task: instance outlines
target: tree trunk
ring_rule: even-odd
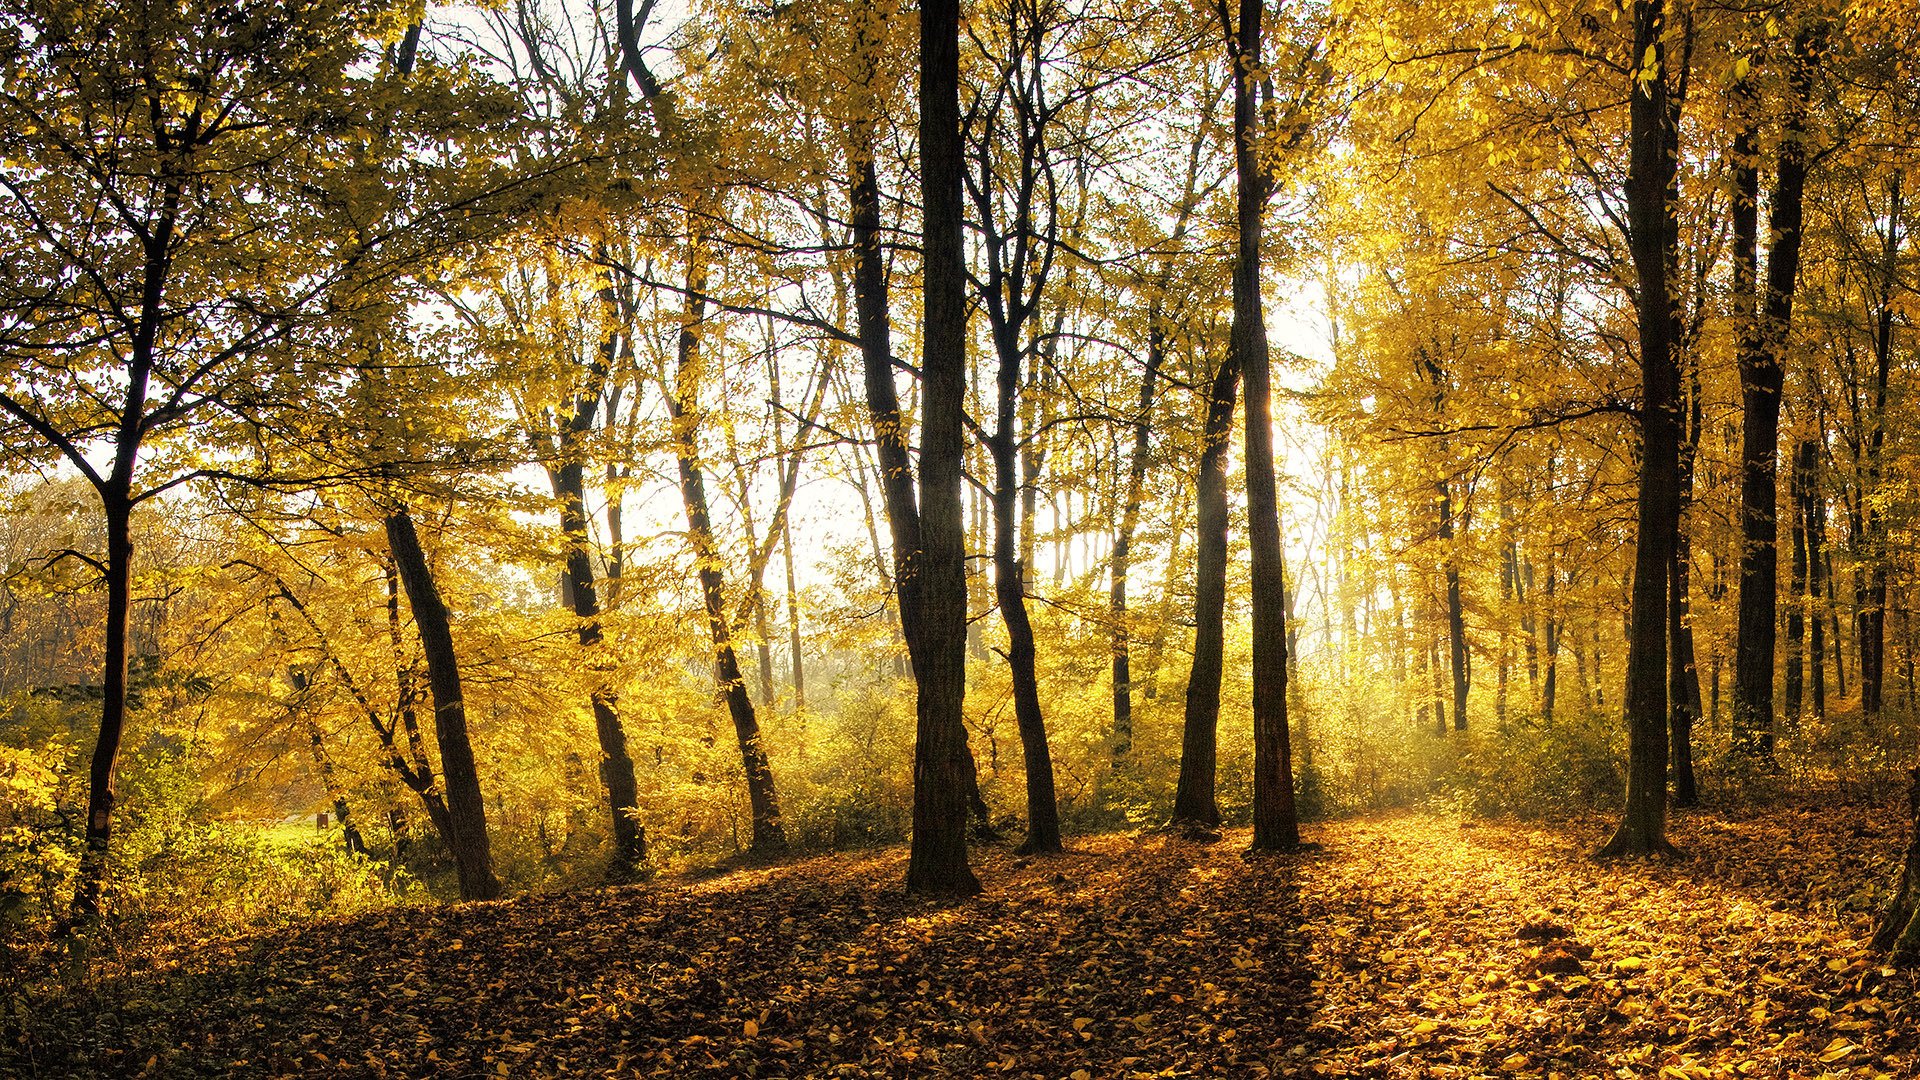
[[[1444,548],[1443,565],[1446,592],[1448,636],[1453,708],[1453,729],[1458,731],[1468,730],[1467,703],[1471,677],[1470,655],[1466,638],[1459,563],[1455,550],[1455,518],[1448,484],[1443,480],[1438,482],[1439,537]]]
[[[1016,723],[1022,746],[1026,780],[1028,835],[1019,849],[1022,854],[1059,852],[1062,848],[1053,771],[1037,682],[1035,638],[1026,606],[1025,570],[1016,550],[1020,519],[1019,433],[1016,427],[1022,352],[1011,323],[995,327],[995,342],[998,355],[996,429],[988,444],[995,470],[992,493],[994,582],[995,598],[1008,633],[1009,647],[1004,656],[1009,666]]]
[[[1112,750],[1116,757],[1130,753],[1133,737],[1132,694],[1128,592],[1132,542],[1138,523],[1150,451],[1151,418],[1158,374],[1165,355],[1164,331],[1161,325],[1161,303],[1157,296],[1149,307],[1148,351],[1133,428],[1133,439],[1119,521],[1110,554],[1110,616],[1112,623],[1112,689],[1113,721]]]
[[[1231,352],[1216,371],[1209,388],[1196,487],[1197,505],[1194,608],[1195,642],[1185,704],[1182,753],[1173,814],[1173,824],[1204,829],[1217,827],[1221,820],[1216,799],[1217,730],[1224,657],[1224,618],[1229,519],[1226,472],[1240,370]]]
[[[1637,536],[1625,697],[1629,742],[1628,784],[1622,823],[1598,854],[1613,855],[1671,851],[1665,835],[1667,791],[1667,588],[1678,525],[1679,373],[1674,354],[1674,320],[1668,277],[1678,233],[1666,198],[1677,167],[1677,118],[1668,98],[1665,0],[1636,0],[1633,6],[1633,49],[1629,56],[1650,60],[1651,78],[1639,79],[1639,63],[1630,77],[1630,142],[1626,197],[1637,286],[1636,307],[1643,387],[1640,417],[1643,443],[1637,510]]]
[[[804,713],[806,708],[805,665],[802,640],[799,598],[794,547],[791,536],[791,522],[782,522],[782,538],[786,592],[786,609],[789,637],[791,683],[794,691],[794,709],[796,716]]]
[[[1698,803],[1698,794],[1693,760],[1692,731],[1701,714],[1701,696],[1691,619],[1691,587],[1694,472],[1703,417],[1703,404],[1696,357],[1688,357],[1688,415],[1678,460],[1678,530],[1671,569],[1669,603],[1669,700],[1671,715],[1671,758],[1673,797],[1676,806],[1691,807]]]
[[[1758,281],[1758,118],[1741,131],[1733,146],[1735,192],[1732,210],[1735,301],[1746,324],[1737,349],[1743,401],[1742,423],[1741,546],[1732,720],[1735,747],[1751,754],[1771,755],[1777,590],[1776,451],[1782,373],[1777,354],[1766,346],[1763,306],[1755,295]],[[1752,105],[1753,92],[1742,83],[1742,97]]]
[[[681,491],[714,652],[714,675],[736,732],[749,796],[752,835],[749,851],[762,856],[787,849],[774,777],[762,739],[756,711],[745,684],[727,615],[722,556],[714,536],[697,445],[699,423],[700,348],[696,329],[704,318],[704,303],[690,297],[700,291],[695,282],[698,271],[690,268],[689,308],[678,338],[676,384],[668,402]]]
[[[1888,182],[1887,230],[1883,235],[1874,334],[1875,370],[1867,451],[1867,482],[1862,493],[1864,590],[1858,590],[1857,645],[1860,667],[1860,697],[1862,716],[1870,722],[1881,714],[1884,698],[1885,614],[1888,586],[1886,529],[1878,498],[1884,467],[1887,399],[1895,330],[1894,298],[1898,280],[1902,209],[1902,174],[1896,172]]]
[[[1912,831],[1896,887],[1882,916],[1871,945],[1876,950],[1888,953],[1895,963],[1912,963],[1920,960],[1920,768],[1910,769],[1909,812]]]
[[[1560,649],[1560,621],[1555,604],[1557,571],[1556,549],[1550,546],[1548,550],[1542,619],[1543,629],[1544,672],[1541,685],[1542,722],[1550,728],[1554,718],[1557,690],[1558,660]]]
[[[600,604],[589,545],[583,461],[578,460],[577,438],[591,425],[593,402],[583,394],[573,401],[573,413],[562,429],[560,447],[563,460],[549,475],[560,506],[561,531],[567,546],[565,565],[570,605],[577,622],[576,637],[595,683],[588,693],[599,747],[599,775],[607,798],[613,847],[609,876],[616,880],[632,879],[647,860],[646,838],[638,817],[637,778],[618,708],[618,695],[610,684],[601,642]]]
[[[1226,27],[1234,90],[1234,130],[1238,243],[1232,282],[1233,316],[1230,343],[1247,386],[1244,440],[1249,540],[1251,561],[1253,765],[1253,850],[1286,850],[1299,846],[1287,711],[1287,655],[1283,555],[1274,462],[1269,354],[1261,294],[1261,229],[1270,180],[1257,155],[1256,69],[1260,63],[1262,0],[1240,0],[1238,28]]]
[[[1808,554],[1804,508],[1806,500],[1807,468],[1797,444],[1789,472],[1789,523],[1790,579],[1786,617],[1786,664],[1784,684],[1785,710],[1790,732],[1800,719],[1805,695],[1806,671],[1806,601],[1808,570]]]
[[[1736,172],[1735,233],[1736,291],[1756,314],[1738,351],[1743,387],[1743,473],[1742,496],[1743,551],[1736,661],[1735,744],[1764,755],[1772,755],[1772,694],[1774,627],[1777,581],[1777,455],[1779,403],[1800,261],[1806,162],[1801,136],[1815,48],[1811,23],[1797,35],[1789,70],[1790,91],[1773,188],[1769,200],[1769,252],[1764,294],[1753,304],[1738,287],[1757,282],[1755,246],[1757,182],[1752,166],[1752,137],[1744,132],[1745,155]]]
[[[133,504],[124,485],[111,484],[97,488],[104,510],[105,538],[104,572],[106,599],[101,721],[90,763],[84,850],[72,910],[73,924],[84,927],[100,915],[100,899],[108,872],[107,862],[116,797],[113,785],[115,765],[126,721],[128,678],[128,626],[131,604],[132,516]]]
[[[407,598],[420,639],[434,706],[435,727],[452,836],[452,847],[462,900],[493,899],[500,894],[500,885],[493,872],[482,794],[468,729],[460,672],[451,633],[449,616],[409,513],[404,507],[386,516],[385,530],[396,571]]]
[[[967,292],[962,215],[963,157],[959,109],[959,0],[923,0],[920,24],[919,123],[923,219],[923,335],[919,548],[907,573],[921,580],[922,617],[914,666],[918,683],[913,822],[907,881],[909,893],[958,897],[978,893],[980,886],[968,863],[966,846],[967,774],[972,769],[963,717],[967,607],[961,492],[965,453],[963,425],[967,367]]]
[[[1809,634],[1808,679],[1813,715],[1823,721],[1826,715],[1826,637],[1822,611],[1826,587],[1824,567],[1826,559],[1824,498],[1821,492],[1820,465],[1820,441],[1815,439],[1802,440],[1797,452],[1806,478],[1800,510],[1806,537],[1808,571],[1806,595]]]
[[[1219,824],[1219,804],[1215,799],[1215,766],[1219,727],[1219,688],[1227,651],[1227,456],[1233,429],[1233,411],[1240,386],[1240,367],[1231,353],[1213,374],[1200,441],[1200,476],[1193,485],[1199,515],[1194,526],[1194,662],[1187,678],[1187,714],[1181,730],[1181,773],[1173,799],[1173,823],[1212,829]]]

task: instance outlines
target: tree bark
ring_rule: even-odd
[[[1261,58],[1262,0],[1240,0],[1238,27],[1222,26],[1228,35],[1228,57],[1233,70],[1235,165],[1237,185],[1237,248],[1232,281],[1233,316],[1230,345],[1247,386],[1244,444],[1251,574],[1253,727],[1254,731],[1253,850],[1286,850],[1299,846],[1287,711],[1287,654],[1284,567],[1274,460],[1269,356],[1261,294],[1261,236],[1264,207],[1272,185],[1258,157],[1257,70]]]
[[[600,755],[599,775],[607,798],[613,847],[610,877],[621,881],[634,877],[647,860],[646,838],[638,817],[637,778],[619,711],[617,693],[608,682],[600,646],[603,639],[600,602],[589,547],[583,461],[577,460],[577,440],[591,423],[593,403],[583,395],[575,398],[572,416],[564,427],[560,445],[563,458],[549,476],[560,505],[561,530],[567,546],[565,565],[571,609],[577,621],[576,637],[595,683],[588,693]]]
[[[1772,692],[1777,574],[1777,467],[1779,406],[1801,251],[1806,155],[1801,140],[1815,47],[1813,29],[1804,27],[1796,37],[1789,69],[1790,92],[1769,207],[1770,242],[1764,295],[1747,301],[1739,286],[1758,282],[1755,247],[1757,186],[1751,129],[1741,135],[1746,144],[1734,150],[1744,156],[1736,168],[1735,237],[1736,291],[1755,313],[1738,351],[1743,389],[1742,555],[1734,719],[1736,746],[1769,757],[1773,750]]]
[[[1789,542],[1790,562],[1788,603],[1785,616],[1787,644],[1784,686],[1785,712],[1791,730],[1801,717],[1806,683],[1805,652],[1808,555],[1804,507],[1806,500],[1807,467],[1796,445],[1789,472]]]
[[[959,109],[959,0],[923,0],[920,20],[919,119],[923,221],[923,335],[919,547],[907,572],[918,578],[923,610],[914,665],[918,685],[913,821],[907,881],[911,894],[958,897],[978,893],[980,886],[968,863],[966,845],[967,775],[972,769],[963,717],[967,607],[961,491],[965,451],[963,420],[967,369],[967,292],[962,215],[963,159]]]
[[[1037,682],[1035,638],[1026,606],[1025,572],[1016,547],[1020,521],[1019,443],[1016,414],[1021,373],[1022,348],[1012,337],[1018,325],[1003,322],[995,327],[995,342],[998,355],[996,429],[987,442],[995,469],[992,494],[994,582],[995,598],[1008,633],[1009,645],[1005,658],[1009,666],[1016,723],[1022,746],[1026,780],[1028,835],[1018,850],[1023,854],[1059,852],[1062,848],[1053,771]]]
[[[1641,854],[1673,850],[1666,837],[1668,731],[1667,690],[1667,588],[1678,526],[1679,373],[1674,354],[1674,320],[1668,278],[1678,231],[1666,197],[1677,168],[1677,119],[1667,91],[1666,0],[1635,0],[1633,13],[1629,165],[1625,188],[1632,255],[1637,281],[1636,309],[1643,391],[1640,415],[1643,444],[1637,508],[1637,535],[1625,696],[1629,751],[1626,803],[1620,826],[1598,855]],[[1641,78],[1643,64],[1652,69]]]
[[[1808,663],[1808,680],[1812,709],[1816,719],[1824,720],[1826,715],[1826,637],[1822,611],[1826,589],[1824,566],[1826,558],[1824,498],[1821,491],[1820,466],[1820,440],[1806,439],[1801,442],[1797,451],[1805,477],[1800,512],[1806,537],[1807,559],[1806,597],[1809,638]]]
[[[1196,486],[1195,643],[1185,702],[1182,753],[1173,814],[1173,824],[1212,830],[1221,823],[1216,796],[1217,729],[1224,660],[1224,609],[1229,520],[1226,469],[1239,381],[1239,365],[1231,352],[1215,373],[1209,388]]]
[[[101,896],[108,871],[107,863],[116,797],[113,784],[115,763],[125,729],[128,681],[128,626],[131,604],[131,564],[133,549],[130,524],[133,505],[125,485],[110,483],[96,488],[103,504],[105,531],[104,580],[106,599],[102,701],[102,715],[90,764],[85,842],[73,908],[73,922],[83,927],[99,916]]]
[[[700,348],[696,329],[704,318],[704,302],[691,297],[700,291],[697,286],[689,288],[688,312],[678,337],[676,386],[668,401],[681,492],[714,652],[714,675],[736,732],[748,791],[751,817],[750,853],[766,856],[787,849],[774,777],[761,736],[756,710],[747,690],[734,645],[727,610],[722,556],[715,539],[696,441],[701,416],[698,403]],[[689,270],[691,280],[699,271]]]
[[[501,891],[493,870],[482,795],[469,734],[457,656],[451,634],[450,619],[408,511],[403,508],[386,515],[385,530],[396,571],[407,598],[421,642],[434,706],[435,727],[453,842],[452,847],[462,900],[494,899]]]
[[[1671,716],[1671,758],[1673,797],[1676,806],[1691,807],[1698,803],[1698,793],[1693,760],[1692,731],[1703,710],[1691,620],[1691,596],[1693,501],[1695,470],[1704,408],[1696,358],[1689,357],[1687,363],[1689,377],[1687,419],[1678,457],[1678,525],[1669,586],[1669,700]]]
[[[1909,810],[1912,831],[1902,864],[1901,872],[1893,894],[1883,912],[1871,945],[1876,950],[1888,953],[1896,963],[1920,962],[1920,768],[1910,769]]]
[[[1112,623],[1112,690],[1113,718],[1112,751],[1117,758],[1131,751],[1133,735],[1131,657],[1131,631],[1128,608],[1128,589],[1134,533],[1137,529],[1149,459],[1152,411],[1158,374],[1166,352],[1160,299],[1156,297],[1150,304],[1147,359],[1142,376],[1120,518],[1110,554],[1110,616]]]
[[[1884,707],[1885,614],[1888,582],[1886,528],[1877,497],[1883,473],[1887,422],[1886,409],[1895,328],[1893,295],[1898,287],[1900,228],[1903,206],[1901,173],[1896,172],[1888,182],[1887,230],[1881,237],[1882,257],[1878,272],[1874,335],[1875,372],[1866,451],[1866,482],[1862,496],[1861,560],[1864,564],[1863,588],[1857,590],[1856,643],[1862,716],[1869,721],[1876,719]]]

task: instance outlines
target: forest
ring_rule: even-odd
[[[0,0],[0,1073],[27,1076],[1920,1077],[1920,427],[1920,191],[1920,9],[1907,0],[433,0]]]

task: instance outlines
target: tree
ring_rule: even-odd
[[[966,374],[967,314],[962,201],[963,150],[959,111],[959,0],[923,0],[920,30],[919,132],[922,199],[923,291],[921,447],[918,501],[921,543],[910,571],[920,577],[922,604],[921,647],[913,662],[917,684],[913,825],[907,883],[909,892],[935,896],[965,896],[979,892],[979,884],[967,862],[965,834],[968,757],[962,711],[965,690],[966,590],[960,493],[965,454],[963,419]]]
[[[1678,528],[1678,480],[1680,429],[1679,368],[1674,349],[1674,319],[1668,271],[1676,262],[1677,231],[1668,198],[1677,170],[1678,106],[1668,85],[1677,75],[1668,46],[1669,14],[1664,0],[1636,0],[1632,12],[1629,124],[1629,164],[1625,188],[1630,246],[1637,284],[1636,311],[1642,385],[1639,415],[1642,440],[1625,702],[1629,752],[1626,804],[1620,826],[1599,852],[1602,856],[1672,852],[1665,834],[1667,794],[1667,588]]]
[[[127,719],[127,639],[134,508],[218,467],[166,447],[172,433],[240,414],[255,424],[293,403],[287,390],[326,368],[297,358],[302,333],[368,299],[368,285],[393,278],[415,260],[439,257],[492,221],[506,183],[487,152],[412,159],[409,138],[439,146],[487,143],[513,125],[486,90],[449,68],[410,86],[389,66],[370,64],[369,47],[400,28],[385,3],[342,0],[283,10],[137,6],[106,8],[44,0],[19,6],[5,18],[15,42],[0,57],[0,233],[21,258],[0,288],[0,346],[10,365],[0,408],[13,423],[6,442],[27,456],[60,458],[93,485],[106,526],[105,550],[96,561],[107,594],[102,712],[90,771],[86,866],[74,909],[83,921],[96,915],[115,809],[114,770]],[[369,125],[404,111],[417,126],[399,138],[377,140],[390,157],[368,161]]]
[[[1252,566],[1251,603],[1253,619],[1254,829],[1254,850],[1286,850],[1299,845],[1287,714],[1286,598],[1272,435],[1272,399],[1268,347],[1260,289],[1261,233],[1264,208],[1273,187],[1270,172],[1261,161],[1255,95],[1261,79],[1262,0],[1240,0],[1237,26],[1221,0],[1219,12],[1233,74],[1237,241],[1233,278],[1232,353],[1246,385],[1245,450],[1249,540]]]

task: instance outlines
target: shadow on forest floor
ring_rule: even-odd
[[[1915,983],[1864,954],[1872,892],[1899,845],[1892,811],[1851,807],[1732,820],[1694,813],[1675,832],[1694,857],[1679,863],[1595,863],[1583,857],[1602,830],[1589,821],[1533,827],[1407,814],[1314,829],[1326,850],[1302,856],[1243,858],[1244,833],[1204,847],[1162,835],[1082,837],[1067,856],[1018,860],[996,848],[980,854],[984,896],[941,905],[902,896],[903,852],[818,858],[704,880],[530,897],[495,903],[400,910],[238,944],[169,971],[122,978],[44,1002],[0,1044],[0,1068],[32,1075],[865,1076],[1711,1076],[1916,1075]]]

